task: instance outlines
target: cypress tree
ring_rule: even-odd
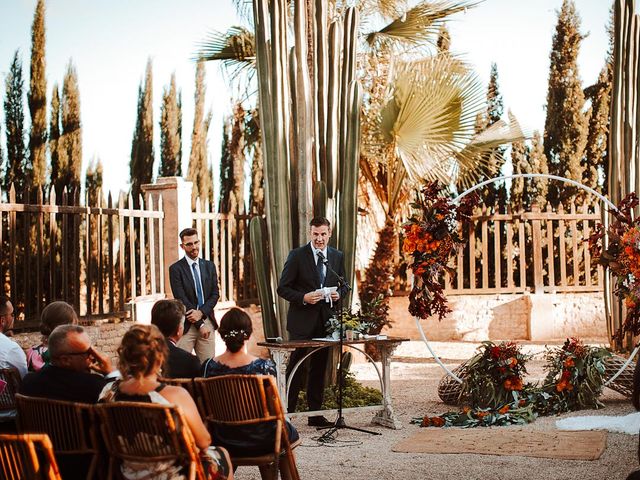
[[[28,103],[31,119],[31,124],[29,144],[30,160],[33,176],[32,181],[33,185],[44,185],[46,173],[46,146],[47,136],[46,113],[46,85],[45,34],[45,5],[44,0],[38,0],[31,29],[32,43],[30,73],[30,89],[28,95]]]
[[[223,121],[222,130],[221,154],[219,172],[220,176],[219,191],[219,212],[224,213],[228,213],[230,209],[232,186],[232,181],[233,161],[230,149],[230,141],[232,125],[232,116],[226,115]]]
[[[103,166],[101,160],[95,158],[87,165],[85,180],[85,191],[87,192],[88,204],[92,206],[97,205],[98,201],[98,192],[102,189],[103,183]]]
[[[528,149],[524,141],[512,142],[510,156],[514,174],[530,173],[530,167],[528,161]],[[514,178],[511,184],[510,199],[510,204],[514,210],[518,210],[522,208],[528,209],[529,205],[526,204],[526,195],[525,191],[527,186],[526,178]]]
[[[491,66],[489,83],[487,89],[486,129],[500,120],[504,112],[503,100],[499,89],[497,64],[492,62]],[[491,184],[487,190],[487,194],[485,198],[485,203],[489,206],[496,204],[504,204],[506,201],[506,187],[504,182]],[[489,155],[490,170],[495,175],[499,175],[504,162],[505,147],[498,147]]]
[[[138,95],[138,103],[137,118],[132,147],[130,166],[131,187],[135,205],[138,205],[138,196],[141,191],[141,185],[151,182],[153,177],[154,152],[153,145],[152,76],[152,67],[151,60],[148,60],[146,70],[144,88],[140,84]]]
[[[548,161],[544,152],[543,141],[540,132],[536,130],[533,134],[529,156],[530,173],[549,174]],[[532,179],[530,189],[530,203],[536,202],[539,205],[545,205],[548,197],[549,182],[545,179]]]
[[[56,191],[60,193],[65,186],[68,192],[80,188],[80,182],[82,162],[82,135],[80,111],[80,97],[76,70],[70,60],[65,76],[62,89],[61,110],[61,135],[58,144],[58,162],[59,166],[57,178],[51,178],[56,184]]]
[[[21,194],[30,176],[26,155],[24,129],[24,84],[22,74],[22,63],[19,57],[19,52],[15,51],[8,75],[5,80],[5,95],[4,104],[6,135],[7,163],[3,173],[3,186],[7,193],[10,187],[14,183],[17,192]]]
[[[175,74],[172,74],[169,87],[164,89],[161,110],[160,130],[161,138],[161,160],[159,172],[159,176],[181,176],[181,160],[180,156],[181,150],[180,123],[180,117],[178,107],[178,98],[176,89]]]
[[[55,179],[59,178],[60,171],[59,147],[61,132],[61,109],[58,84],[54,83],[52,91],[50,110],[49,135],[49,145],[51,164],[51,181],[53,185]]]
[[[229,151],[224,153],[225,163],[225,170],[221,168],[220,189],[220,210],[227,213],[244,214],[244,187],[245,177],[244,173],[245,161],[245,127],[246,113],[240,101],[235,103],[233,110],[233,115],[229,118],[230,128],[230,134],[227,144],[227,150]]]
[[[208,164],[207,143],[207,135],[209,126],[211,119],[211,111],[204,119],[204,105],[206,93],[204,63],[198,61],[196,72],[196,86],[194,96],[195,104],[193,129],[191,139],[191,148],[187,179],[193,183],[192,200],[192,207],[195,208],[196,199],[200,198],[202,202],[208,199],[211,203],[213,199],[213,191],[212,178]]]
[[[583,167],[581,163],[587,139],[587,120],[583,112],[585,100],[579,76],[577,60],[581,41],[584,37],[579,33],[580,21],[573,0],[564,0],[559,13],[550,56],[550,71],[548,88],[544,137],[544,154],[549,161],[550,172],[580,182],[583,178]],[[576,188],[554,182],[549,189],[549,200],[555,205],[564,201],[576,193]]]

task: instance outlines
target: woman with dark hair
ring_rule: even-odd
[[[232,308],[222,317],[218,331],[226,345],[227,350],[222,354],[203,363],[203,377],[210,377],[233,374],[247,374],[276,375],[275,364],[271,359],[263,359],[247,353],[245,343],[250,337],[253,330],[250,316],[241,308]],[[273,450],[275,430],[275,425],[254,425],[231,428],[216,426],[212,433],[218,444],[225,447],[233,456],[256,456],[265,454]],[[287,427],[290,441],[294,442],[299,438],[298,431],[287,421]]]
[[[50,334],[57,326],[71,324],[78,325],[78,317],[73,307],[69,304],[63,301],[54,301],[43,308],[41,315],[40,332],[42,335],[40,344],[32,347],[26,351],[27,363],[29,371],[38,371],[44,366],[50,362],[50,358],[48,350],[48,339]]]
[[[100,396],[100,402],[130,401],[156,403],[166,405],[172,404],[180,407],[193,436],[210,479],[233,479],[233,473],[227,452],[222,448],[210,446],[211,437],[199,414],[194,401],[188,392],[183,387],[166,385],[158,380],[159,373],[164,362],[168,355],[168,348],[164,337],[155,325],[134,325],[126,332],[118,349],[119,369],[123,378],[105,386]],[[122,467],[122,476],[127,479],[151,478],[156,479],[182,479],[180,468],[172,462],[141,463],[124,461]]]

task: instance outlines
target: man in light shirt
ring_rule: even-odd
[[[13,328],[14,318],[14,308],[10,300],[5,296],[0,296],[0,368],[13,368],[17,370],[21,378],[27,373],[27,366],[26,355],[20,346],[5,334]],[[0,431],[11,431],[15,425],[14,422],[16,414],[15,410],[0,411]],[[5,384],[0,384],[0,391],[5,388]]]

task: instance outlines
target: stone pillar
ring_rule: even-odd
[[[192,182],[185,180],[181,177],[159,177],[154,184],[146,184],[141,186],[146,198],[152,197],[154,205],[158,205],[158,200],[162,197],[164,215],[163,230],[163,252],[159,252],[164,258],[164,285],[167,296],[172,296],[169,279],[169,266],[178,260],[184,255],[180,247],[179,232],[185,228],[192,227],[193,223],[191,204],[192,188]]]

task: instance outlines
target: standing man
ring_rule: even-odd
[[[192,378],[200,376],[202,371],[201,363],[196,356],[178,347],[177,344],[183,336],[185,317],[185,307],[179,300],[173,299],[164,299],[156,302],[152,308],[151,313],[151,323],[157,326],[167,341],[169,352],[168,357],[163,368],[163,377],[170,378]]]
[[[287,320],[287,328],[290,340],[308,340],[313,338],[326,336],[325,322],[333,315],[332,301],[334,305],[347,291],[346,285],[330,294],[330,298],[317,290],[323,287],[337,287],[338,279],[331,269],[343,278],[344,274],[344,264],[343,253],[328,246],[331,235],[331,228],[329,220],[323,217],[316,217],[310,221],[310,243],[291,251],[284,266],[277,290],[278,295],[290,302]],[[323,349],[311,355],[307,389],[307,397],[310,411],[320,410],[323,401],[324,379],[328,353],[328,349]],[[288,398],[288,412],[295,412],[299,392],[301,388],[301,373],[299,369],[291,382]],[[296,363],[307,354],[307,349],[296,349],[292,354],[288,365],[287,378]],[[333,425],[323,416],[311,416],[308,420],[309,426],[328,426]],[[324,264],[327,260],[331,270]]]
[[[170,281],[173,296],[184,304],[186,311],[184,326],[184,334],[177,346],[189,352],[194,350],[201,363],[214,356],[215,348],[215,340],[212,334],[217,327],[214,315],[214,308],[219,298],[218,279],[214,263],[210,261],[199,258],[200,244],[197,229],[187,228],[180,232],[181,247],[185,253],[184,257],[169,267]]]

